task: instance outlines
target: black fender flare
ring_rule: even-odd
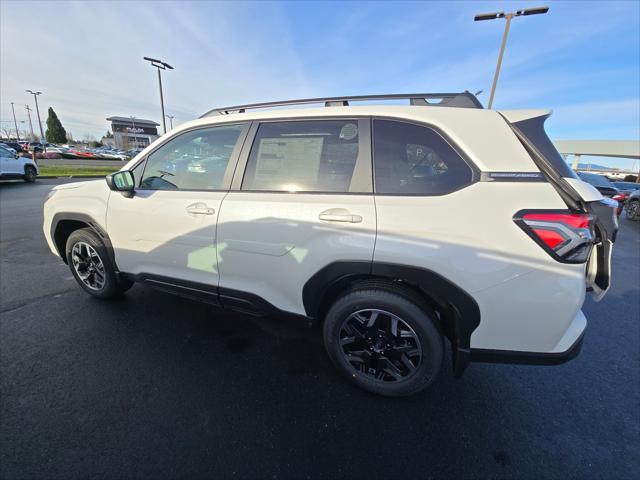
[[[59,212],[53,215],[50,230],[50,234],[59,253],[64,262],[67,263],[65,248],[65,245],[61,245],[56,238],[56,233],[61,222],[68,221],[82,222],[94,231],[100,238],[103,242],[105,246],[111,262],[117,272],[119,271],[115,259],[115,255],[112,243],[107,233],[98,223],[94,218],[87,214],[71,212]]]
[[[333,285],[352,279],[378,278],[403,281],[415,287],[427,297],[434,297],[449,306],[452,314],[452,321],[447,335],[451,340],[453,355],[454,375],[460,376],[470,361],[470,342],[472,333],[479,326],[481,318],[479,306],[470,294],[457,285],[441,275],[429,269],[392,263],[359,261],[340,261],[329,264],[314,274],[303,286],[303,302],[307,316],[317,318],[321,311],[323,299]]]

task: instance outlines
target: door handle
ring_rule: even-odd
[[[186,207],[187,213],[194,215],[211,215],[215,214],[215,209],[208,207],[206,204],[198,202],[199,203],[192,204]]]
[[[331,222],[352,223],[360,223],[363,221],[363,217],[357,214],[353,214],[347,210],[343,208],[336,208],[332,209],[326,210],[319,214],[319,219],[323,221]]]

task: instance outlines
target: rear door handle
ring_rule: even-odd
[[[211,215],[215,214],[215,209],[208,207],[205,203],[197,202],[186,207],[187,213],[194,215]]]
[[[323,221],[331,222],[352,223],[360,223],[363,221],[363,217],[357,214],[353,214],[347,210],[343,208],[336,208],[332,209],[326,210],[319,214],[319,219]]]

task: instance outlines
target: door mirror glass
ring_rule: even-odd
[[[132,192],[135,187],[134,174],[130,171],[127,170],[123,171],[119,171],[109,175],[106,177],[106,181],[110,189],[114,191],[125,192]]]

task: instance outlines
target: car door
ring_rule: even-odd
[[[375,243],[376,219],[372,188],[370,141],[370,124],[368,119],[339,118],[323,120],[305,119],[300,120],[255,122],[252,126],[234,177],[232,189],[223,201],[218,222],[218,263],[220,274],[220,298],[223,303],[250,310],[263,308],[265,301],[278,309],[299,314],[305,314],[302,293],[304,284],[322,268],[336,261],[371,262]]]
[[[13,152],[3,147],[4,148],[0,148],[0,172],[3,174],[20,174],[24,173],[22,163],[16,156]]]
[[[0,174],[4,174],[9,173],[8,169],[9,167],[8,163],[10,151],[9,151],[4,148],[0,146]]]
[[[179,133],[154,150],[133,169],[137,187],[132,198],[113,192],[110,196],[107,213],[107,226],[119,270],[157,283],[176,285],[197,290],[204,285],[206,291],[213,292],[217,286],[218,276],[215,248],[216,224],[221,202],[228,191],[240,148],[248,130],[248,124],[230,124],[193,129]]]

